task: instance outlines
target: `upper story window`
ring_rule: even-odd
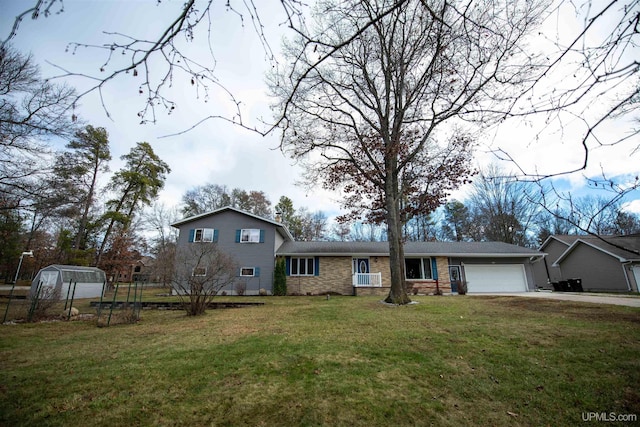
[[[261,236],[261,230],[259,229],[242,229],[240,233],[240,242],[243,243],[259,243],[262,241]]]
[[[433,278],[431,266],[431,258],[405,258],[405,271],[406,279],[431,279]]]
[[[190,242],[217,242],[217,230],[208,228],[200,228],[198,229],[191,230],[191,235]]]

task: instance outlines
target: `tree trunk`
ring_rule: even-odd
[[[390,270],[391,274],[391,286],[389,294],[384,302],[395,304],[407,304],[411,302],[406,290],[403,240],[402,231],[402,221],[400,217],[398,179],[397,169],[393,165],[387,165],[387,171],[385,183],[385,194],[386,216],[388,234]]]
[[[79,250],[83,248],[85,233],[87,226],[88,221],[89,211],[93,203],[95,188],[97,184],[97,178],[99,170],[99,160],[96,160],[93,166],[92,175],[92,180],[83,209],[82,215],[79,226],[77,235],[74,241],[73,249]]]

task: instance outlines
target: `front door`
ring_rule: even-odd
[[[366,273],[361,275],[357,275],[357,284],[366,286],[370,284],[369,281],[370,281],[368,273],[369,273],[369,258],[353,258],[353,273]]]
[[[451,284],[451,292],[458,292],[458,286],[460,282],[461,277],[460,266],[449,266],[449,272]]]

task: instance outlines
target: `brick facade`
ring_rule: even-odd
[[[407,281],[409,289],[409,293],[428,294],[432,294],[437,292],[437,289],[444,293],[451,293],[451,281],[449,273],[449,261],[447,257],[436,257],[437,273],[438,280],[412,280]]]
[[[351,275],[352,267],[351,257],[320,257],[319,266],[319,276],[287,276],[287,293],[291,295],[314,295],[332,293],[343,295],[353,295],[352,279]]]
[[[352,283],[352,256],[336,257],[322,256],[319,261],[319,276],[287,276],[287,293],[291,295],[316,295],[330,293],[344,295],[372,295],[387,296],[391,285],[390,277],[389,256],[373,256],[369,258],[370,273],[381,273],[382,287],[363,287],[353,288]],[[437,257],[438,288],[445,293],[451,292],[451,283],[449,273],[449,263],[447,257]],[[436,292],[436,280],[412,280],[407,282],[409,293],[416,292],[420,294],[427,294]]]

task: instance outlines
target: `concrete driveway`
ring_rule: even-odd
[[[640,307],[640,297],[636,296],[624,295],[577,293],[543,292],[526,292],[522,293],[478,294],[469,294],[470,296],[491,295],[516,296],[518,297],[537,298],[582,302],[586,303],[607,304],[634,307]]]

